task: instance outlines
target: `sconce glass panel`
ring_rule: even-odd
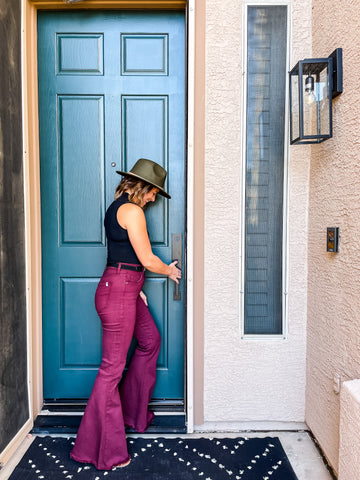
[[[306,59],[300,62],[290,71],[290,143],[295,144],[318,143],[332,137],[332,58],[322,58],[320,59]]]
[[[319,123],[320,127],[320,134],[325,135],[332,136],[332,123],[330,120],[330,115],[332,111],[332,86],[329,90],[329,83],[328,78],[332,79],[332,75],[329,65],[319,73],[319,83],[314,85],[318,85],[317,95],[318,97],[320,117]]]
[[[299,83],[298,85],[299,79],[298,75],[294,74],[291,78],[290,87],[291,90],[290,95],[290,103],[291,107],[290,111],[291,119],[290,117],[291,131],[291,140],[300,138],[300,125],[299,120],[300,116],[299,107]]]

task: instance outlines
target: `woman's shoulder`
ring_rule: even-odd
[[[119,212],[119,211],[123,212],[128,215],[135,216],[144,216],[144,213],[142,208],[134,203],[130,202],[126,202],[128,203],[122,203],[118,205],[118,207],[117,211]]]
[[[128,229],[132,227],[138,227],[142,225],[146,226],[146,222],[144,213],[141,207],[133,203],[125,203],[118,208],[116,217],[118,222],[123,228]]]

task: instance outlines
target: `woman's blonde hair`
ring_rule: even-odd
[[[141,205],[144,195],[150,192],[155,187],[152,185],[141,180],[140,180],[125,176],[120,182],[115,191],[115,200],[120,196],[126,191],[129,191],[129,200],[137,205]]]

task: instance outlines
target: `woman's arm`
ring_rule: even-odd
[[[181,271],[176,267],[177,261],[172,262],[170,265],[165,264],[161,259],[152,252],[151,246],[146,227],[146,219],[143,210],[135,204],[126,204],[118,208],[117,217],[118,223],[127,230],[131,244],[141,264],[147,269],[155,273],[166,275],[177,283],[181,276]]]

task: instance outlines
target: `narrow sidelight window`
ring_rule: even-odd
[[[245,307],[244,330],[245,335],[282,335],[282,301],[283,219],[284,151],[287,36],[287,6],[249,6],[247,20],[247,99],[246,122],[246,168],[245,191],[245,276],[244,303]]]

